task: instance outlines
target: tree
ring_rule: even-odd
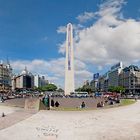
[[[82,87],[80,87],[76,89],[76,91],[81,92],[85,92],[92,93],[93,91],[93,89],[91,85],[85,85]]]
[[[80,92],[82,91],[82,88],[80,87],[76,89],[75,90],[75,91]]]
[[[38,91],[44,91],[42,92],[47,91],[56,91],[57,87],[56,85],[52,84],[47,84],[46,86],[38,87]]]
[[[125,88],[121,86],[117,86],[119,87],[116,87],[116,92],[120,93],[124,93],[125,92]]]
[[[65,91],[61,88],[60,88],[56,91],[60,92],[64,92]]]
[[[108,90],[108,91],[112,92],[123,93],[125,92],[125,88],[121,86],[110,86]]]
[[[43,88],[47,91],[56,91],[57,87],[57,86],[53,84],[49,84],[47,85]]]
[[[113,92],[115,92],[116,88],[115,90],[115,86],[109,86],[108,91]]]

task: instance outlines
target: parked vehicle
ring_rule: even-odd
[[[94,96],[97,97],[101,97],[103,94],[99,92],[95,92]]]

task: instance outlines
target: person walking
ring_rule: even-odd
[[[54,101],[55,100],[51,99],[51,107],[54,107]]]

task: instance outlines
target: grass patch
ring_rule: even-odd
[[[82,111],[93,110],[93,108],[82,108],[84,109],[80,108],[76,108],[64,107],[57,107],[59,108],[54,108],[50,110],[61,111]]]
[[[114,108],[128,105],[134,104],[136,101],[133,99],[122,99],[120,104],[108,105],[104,106],[106,107],[100,108],[85,108],[81,109],[83,108],[80,108],[76,107],[78,108],[74,107],[76,108],[72,107],[74,108],[70,107],[60,107],[56,108],[55,106],[55,108],[51,108],[51,110],[58,111],[87,111],[92,110],[105,109]]]
[[[121,106],[131,105],[132,104],[136,102],[134,99],[122,99],[120,105]]]

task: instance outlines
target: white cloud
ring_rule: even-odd
[[[66,26],[60,26],[59,28],[58,26],[57,33],[66,33]]]
[[[99,16],[98,20],[91,26],[83,29],[82,28],[77,35],[79,39],[79,41],[77,41],[75,45],[76,49],[75,51],[76,55],[76,58],[86,63],[90,63],[96,65],[101,68],[102,67],[109,64],[113,64],[119,61],[123,61],[125,63],[130,63],[137,62],[139,61],[140,51],[140,21],[138,21],[134,19],[122,19],[123,15],[121,11],[122,5],[125,3],[124,0],[109,0],[101,5],[99,11],[95,13]]]
[[[73,29],[75,37],[74,38],[74,43],[79,40],[79,39],[78,35],[80,30],[84,28],[84,26],[80,24],[73,24]],[[65,40],[63,43],[59,43],[58,45],[59,49],[58,47],[58,52],[63,54],[64,55],[65,54],[66,42]],[[61,26],[59,27],[58,27],[57,31],[58,33],[62,33],[62,34],[66,32],[66,27],[67,26]],[[65,30],[63,31],[64,28]],[[62,29],[62,32],[61,30]]]
[[[65,68],[64,66],[65,62],[65,58],[61,57],[63,58],[54,59],[49,61],[37,59],[31,61],[25,60],[27,61],[23,60],[12,61],[11,64],[14,70],[15,69],[16,69],[16,73],[21,73],[21,72],[25,67],[26,66],[28,70],[34,74],[38,74],[43,75],[50,81],[59,85],[62,87],[64,87],[64,80]],[[79,78],[85,81],[88,77],[89,79],[91,74],[86,68],[86,65],[82,62],[79,60],[75,60],[75,79],[77,79],[76,82],[76,87],[83,82],[80,79],[80,83],[78,83],[79,79]]]
[[[66,42],[65,41],[61,44],[58,44],[59,49],[58,50],[59,53],[65,54],[66,49],[65,51],[66,46]]]
[[[139,55],[140,57],[140,21],[133,19],[128,19],[124,18],[121,9],[124,3],[124,0],[109,0],[104,3],[100,5],[99,9],[96,13],[92,13],[88,14],[86,12],[78,19],[82,22],[92,19],[96,14],[97,20],[91,26],[85,27],[80,24],[74,24],[74,35],[75,65],[75,72],[76,86],[81,85],[84,81],[92,78],[92,72],[89,71],[88,66],[93,67],[91,66],[97,67],[98,70],[102,70],[104,66],[113,64],[119,61],[123,61],[126,64],[132,63],[136,63],[140,62]],[[36,72],[40,74],[45,75],[51,80],[55,83],[57,83],[63,87],[64,85],[64,70],[65,58],[54,59],[49,61],[43,60],[38,60],[38,59],[31,61],[16,61],[12,62],[13,68],[18,68],[18,70],[22,70],[26,65],[31,72]],[[66,33],[66,26],[60,26],[57,30],[58,33]],[[65,42],[60,45],[59,52],[65,54]]]
[[[76,74],[75,79],[75,86],[78,87],[83,85],[86,80],[91,80],[93,75],[93,73],[92,73],[87,70],[83,70],[85,69],[81,70],[75,71],[75,76]]]
[[[77,59],[74,60],[75,65],[75,69],[76,71],[88,69],[86,67],[86,64],[81,61]]]
[[[122,11],[121,13],[122,7],[122,6],[127,3],[123,0],[108,0],[99,6],[99,11],[92,13],[92,11],[89,15],[88,13],[81,14],[78,18],[81,22],[87,21],[95,17],[96,15],[96,22],[94,22],[91,26],[87,27],[82,26],[82,28],[77,28],[77,25],[74,24],[74,32],[75,34],[74,39],[75,59],[79,61],[80,63],[76,62],[77,64],[75,68],[76,70],[77,84],[81,84],[78,82],[83,82],[84,80],[92,78],[92,73],[88,70],[87,66],[93,67],[92,66],[96,67],[99,71],[103,70],[104,67],[108,65],[110,66],[119,61],[123,61],[125,65],[128,64],[126,65],[133,63],[140,63],[140,58],[139,60],[140,52],[140,21],[133,19],[128,19],[124,18]],[[65,51],[65,43],[62,43],[60,49],[59,47],[59,52],[63,52],[64,55]],[[82,68],[79,72],[79,69],[82,65]],[[93,72],[95,72],[94,70],[93,68]]]
[[[67,27],[68,26],[59,26],[57,29],[57,31],[58,35],[59,33],[64,34],[66,33]],[[73,28],[74,32],[78,32],[76,31],[79,30],[83,28],[84,28],[84,26],[80,24],[73,24]]]
[[[103,67],[99,65],[98,68],[99,71],[103,70]]]
[[[16,73],[21,73],[21,72],[25,67],[26,66],[28,70],[34,74],[38,74],[46,76],[46,78],[52,82],[58,83],[56,82],[60,79],[59,78],[64,76],[64,67],[63,67],[64,65],[63,60],[64,62],[64,58],[58,58],[60,59],[56,59],[49,61],[41,60],[37,59],[30,61],[26,61],[22,60],[12,61],[11,64],[14,70],[15,69],[16,69]]]
[[[81,23],[84,22],[85,22],[91,19],[96,16],[96,14],[92,12],[84,12],[84,13],[76,17],[76,19],[78,19]]]

